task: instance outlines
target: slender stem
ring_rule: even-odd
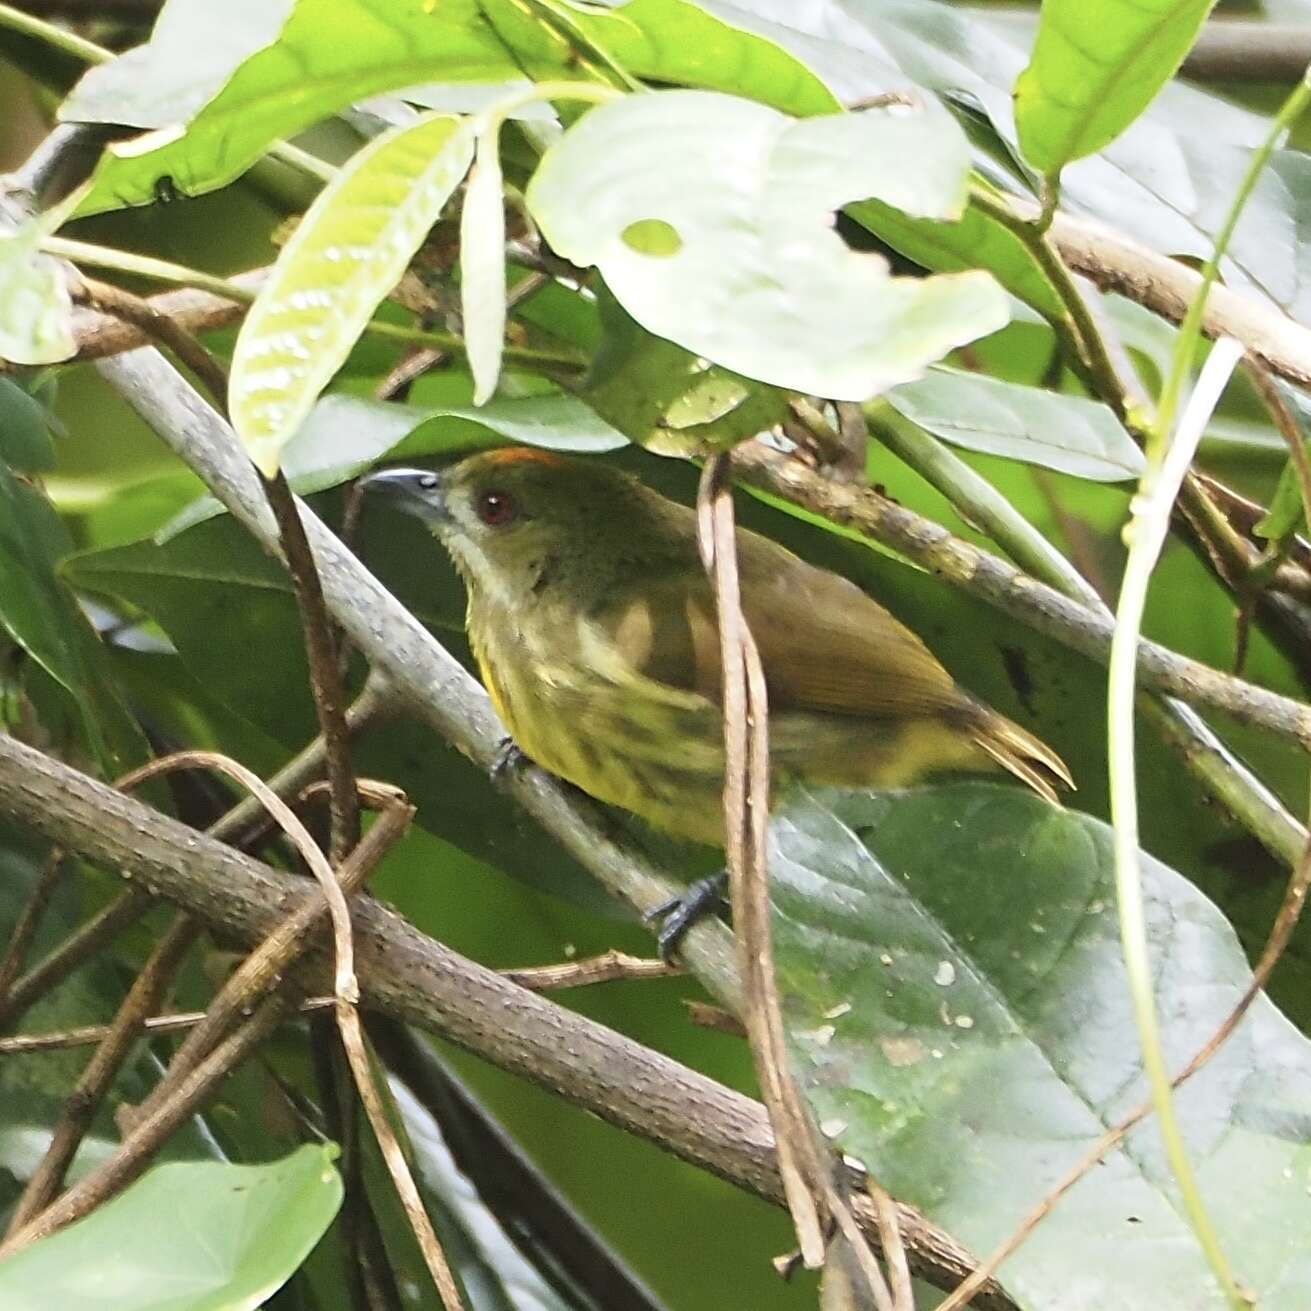
[[[1234,339],[1221,339],[1208,360],[1157,477],[1140,496],[1141,507],[1129,525],[1130,549],[1118,604],[1109,667],[1108,714],[1108,761],[1117,895],[1123,951],[1143,1059],[1169,1163],[1197,1239],[1232,1308],[1249,1305],[1234,1279],[1200,1193],[1175,1111],[1156,1011],[1140,875],[1137,795],[1134,747],[1135,655],[1150,578],[1167,534],[1174,499],[1203,431],[1243,350]]]
[[[1311,101],[1311,66],[1307,67],[1302,79],[1285,101],[1271,123],[1270,129],[1260,146],[1254,151],[1201,273],[1201,283],[1190,302],[1174,345],[1171,366],[1158,401],[1156,421],[1148,448],[1149,461],[1162,459],[1186,380],[1191,373],[1211,288],[1218,280],[1221,262],[1231,240],[1247,201],[1277,144]]]
[[[7,4],[0,3],[0,25],[23,35],[36,38],[67,54],[92,64],[100,64],[114,57],[112,52],[65,29]]]

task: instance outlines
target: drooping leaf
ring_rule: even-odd
[[[240,332],[234,352],[229,395],[233,424],[256,464],[270,477],[279,468],[280,452],[302,423],[320,392],[342,364],[375,308],[397,281],[469,166],[474,142],[466,120],[447,115],[431,115],[380,136],[359,152],[315,201],[281,254]]]
[[[1032,58],[1015,85],[1015,111],[1019,143],[1027,160],[1042,173],[1053,178],[1066,163],[1096,153],[1117,137],[1140,115],[1177,70],[1216,0],[1107,0],[1092,6],[1081,0],[1044,0]]]
[[[969,449],[1015,459],[1098,481],[1123,481],[1137,478],[1143,466],[1143,456],[1106,404],[937,366],[919,380],[893,389],[885,399],[898,412],[944,440]]]
[[[833,229],[832,212],[849,202],[876,197],[916,215],[958,217],[964,204],[969,159],[962,134],[942,112],[899,105],[858,114],[795,121],[748,101],[701,92],[666,92],[617,100],[589,112],[544,159],[527,191],[530,208],[556,252],[581,265],[598,265],[612,293],[643,327],[742,375],[805,392],[841,399],[864,399],[912,377],[951,348],[1001,327],[1009,316],[1005,298],[989,275],[973,272],[921,280],[892,278],[881,256],[851,251]]]
[[[474,159],[464,196],[460,227],[461,310],[469,366],[475,382],[474,405],[481,406],[493,397],[500,375],[507,313],[503,179],[499,155],[499,119],[493,116],[478,135]]]
[[[1100,822],[997,784],[958,784],[891,794],[802,797],[775,820],[772,862],[779,969],[795,1066],[827,1136],[867,1165],[894,1195],[917,1206],[978,1254],[990,1252],[1115,1121],[1147,1095],[1116,927],[1109,829]],[[1304,1146],[1311,1117],[1311,1046],[1263,997],[1217,1057],[1176,1096],[1205,1200],[1240,1278],[1264,1305],[1300,1297],[1310,1269],[1303,1235],[1311,1217]],[[1155,1124],[1149,1119],[1055,1207],[999,1274],[1025,1311],[1076,1311],[1113,1305],[1128,1311],[1219,1311],[1225,1304],[1183,1218]],[[1231,928],[1196,888],[1166,866],[1143,857],[1150,935],[1168,1060],[1177,1069],[1209,1038],[1246,989],[1251,972]]]
[[[597,453],[617,449],[628,439],[572,395],[552,392],[536,396],[495,398],[482,406],[421,406],[375,401],[343,394],[328,395],[320,399],[285,450],[282,468],[293,490],[304,495],[326,490],[359,475],[404,441],[406,457],[469,451],[496,444],[497,439],[575,453]],[[155,532],[156,544],[162,544],[186,529],[224,512],[220,503],[209,495],[193,501]]]
[[[56,1306],[65,1311],[243,1311],[261,1306],[291,1275],[324,1232],[342,1203],[342,1182],[333,1164],[337,1146],[307,1145],[283,1160],[258,1166],[197,1162],[171,1163],[154,1168],[129,1189],[80,1222],[27,1247],[0,1265],[0,1302],[11,1311],[29,1311]]]
[[[519,79],[523,75],[489,27],[478,19],[477,0],[445,0],[438,6],[382,0],[298,0],[277,40],[246,58],[193,119],[175,119],[145,136],[110,146],[94,174],[93,188],[77,212],[82,215],[154,201],[158,181],[167,176],[184,194],[199,194],[224,185],[241,175],[275,140],[292,135],[355,101],[382,92],[435,80],[493,82]]]
[[[0,358],[15,364],[36,365],[53,363],[70,358],[77,351],[71,328],[72,306],[65,279],[57,262],[37,250],[43,229],[33,221],[16,231],[0,232]]]
[[[66,529],[44,496],[18,478],[0,461],[0,626],[72,697],[78,708],[87,742],[107,774],[116,775],[139,761],[144,755],[144,741],[114,688],[100,643],[77,602],[57,572],[59,564],[73,549]]]

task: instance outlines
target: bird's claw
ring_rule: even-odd
[[[726,872],[722,872],[693,882],[681,895],[673,897],[647,911],[642,918],[645,923],[659,922],[657,937],[657,950],[661,959],[669,961],[689,928],[708,913],[724,903],[727,880]]]
[[[495,782],[500,782],[511,772],[518,769],[526,763],[528,759],[524,752],[517,746],[511,737],[506,736],[499,744],[489,770],[490,777]]]

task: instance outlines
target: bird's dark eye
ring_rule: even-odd
[[[514,499],[504,492],[490,490],[480,494],[477,501],[477,513],[482,522],[493,527],[501,527],[516,518],[517,510]]]
[[[439,485],[439,480],[435,474],[430,473],[421,476],[418,480],[418,484],[421,489],[426,491],[433,490]]]

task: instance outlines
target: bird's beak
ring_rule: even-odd
[[[359,486],[369,492],[383,493],[396,502],[397,508],[428,523],[441,523],[449,521],[450,517],[446,507],[443,480],[439,473],[429,470],[409,468],[393,468],[374,473],[360,480]]]

